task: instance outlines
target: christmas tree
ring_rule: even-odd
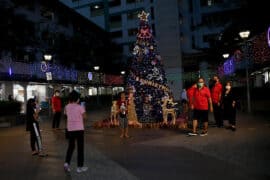
[[[163,66],[161,57],[157,51],[157,46],[152,33],[152,30],[148,22],[149,13],[143,11],[137,16],[140,20],[137,36],[136,44],[134,45],[132,62],[130,63],[130,67],[129,74],[127,80],[127,85],[129,89],[133,91],[134,95],[134,102],[136,107],[136,111],[139,122],[143,123],[156,122],[162,121],[162,100],[164,96],[168,95],[170,90],[166,84],[165,72]]]

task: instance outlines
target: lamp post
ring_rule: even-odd
[[[100,73],[96,73],[98,74],[98,79],[97,92],[97,106],[99,106],[99,93],[100,79]],[[95,66],[93,67],[96,72],[98,72],[100,68],[99,66]]]
[[[247,52],[248,50],[246,46],[244,49],[244,55],[246,63],[245,68],[246,74],[246,78],[247,94],[247,109],[249,114],[251,111],[250,93],[250,89],[249,85],[250,87],[249,80],[249,58],[247,54],[249,53]],[[243,31],[239,32],[240,37],[244,40],[244,47],[246,42],[246,41],[248,38],[250,34],[250,31]]]
[[[52,59],[52,55],[50,54],[44,54],[43,56],[45,61],[46,62],[42,63],[41,69],[44,73],[45,71],[47,82],[48,80],[48,85],[49,89],[48,90],[51,90],[50,87],[51,87],[50,82],[51,80],[52,82],[52,74],[49,70],[48,72],[49,67],[49,63]],[[49,117],[51,117],[51,107],[49,102],[48,101],[48,106],[49,110],[48,108]],[[48,96],[51,97],[52,95],[52,93],[49,93],[48,92]],[[52,90],[53,93],[53,87]],[[50,92],[51,92],[51,91],[48,91]]]

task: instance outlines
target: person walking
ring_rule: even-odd
[[[235,131],[236,129],[236,98],[232,90],[232,84],[231,82],[227,82],[225,88],[225,90],[222,96],[222,100],[223,114],[223,120],[228,120],[229,122],[229,127],[228,125],[227,129],[232,129],[230,130]]]
[[[62,106],[61,100],[60,97],[60,92],[59,90],[55,90],[54,96],[52,98],[52,105],[53,117],[52,128],[55,129],[59,129],[61,116]]]
[[[192,104],[194,95],[194,92],[197,88],[197,83],[194,83],[192,86],[187,89],[187,93],[188,107],[188,119],[190,122],[193,121],[194,112],[192,108]]]
[[[222,84],[220,82],[219,77],[215,75],[213,78],[213,85],[211,89],[211,95],[213,106],[214,119],[215,121],[216,126],[220,128],[223,127],[223,121],[221,115],[221,104],[222,88]]]
[[[127,106],[128,105],[127,102],[125,95],[125,94],[123,91],[120,95],[120,98],[117,103],[118,105],[119,121],[120,126],[121,130],[121,133],[120,138],[125,138],[123,137],[129,138],[128,131],[128,120],[127,115],[128,111]]]
[[[193,131],[187,134],[190,136],[194,136],[198,135],[197,128],[198,124],[198,120],[200,122],[203,122],[203,129],[201,133],[200,132],[200,136],[204,136],[208,135],[208,111],[210,108],[210,112],[213,112],[213,109],[211,97],[209,88],[206,87],[204,83],[204,79],[203,78],[199,78],[198,80],[197,87],[194,91],[193,99],[192,100],[191,104],[191,108],[194,109],[193,126]]]
[[[38,114],[39,110],[36,110],[35,99],[31,98],[27,101],[26,118],[26,131],[30,131],[30,143],[32,151],[32,155],[38,155],[42,157],[48,156],[46,155],[48,154],[44,153],[42,146],[40,130],[39,125],[38,118]]]
[[[80,99],[79,95],[76,91],[72,91],[69,95],[69,103],[65,106],[64,113],[66,114],[67,118],[67,123],[68,143],[68,148],[66,154],[65,162],[64,165],[64,169],[66,172],[70,172],[71,170],[70,166],[72,155],[74,151],[75,147],[75,141],[77,144],[77,172],[80,173],[88,170],[88,167],[84,166],[84,120],[86,119],[86,115],[85,108],[82,106],[78,104]]]

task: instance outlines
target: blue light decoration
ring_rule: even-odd
[[[92,72],[88,72],[88,80],[92,81],[91,80],[93,79],[93,75]]]
[[[229,58],[224,62],[223,67],[225,76],[226,75],[230,75],[234,73],[235,71],[235,65],[234,58],[233,56]]]
[[[9,76],[13,75],[12,74],[12,69],[13,68],[9,67]]]

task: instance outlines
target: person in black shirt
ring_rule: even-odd
[[[32,151],[32,155],[38,155],[43,157],[48,155],[42,151],[41,135],[40,134],[38,119],[38,111],[36,111],[35,99],[31,98],[27,101],[27,109],[26,116],[27,120],[26,125],[26,130],[29,131],[30,131],[30,142]],[[37,148],[36,150],[36,146],[37,144]]]
[[[235,131],[236,129],[236,98],[232,90],[232,84],[231,82],[227,82],[225,88],[225,90],[222,96],[222,100],[223,114],[223,119],[229,121],[229,127],[228,125],[227,129],[232,129],[230,130]]]

